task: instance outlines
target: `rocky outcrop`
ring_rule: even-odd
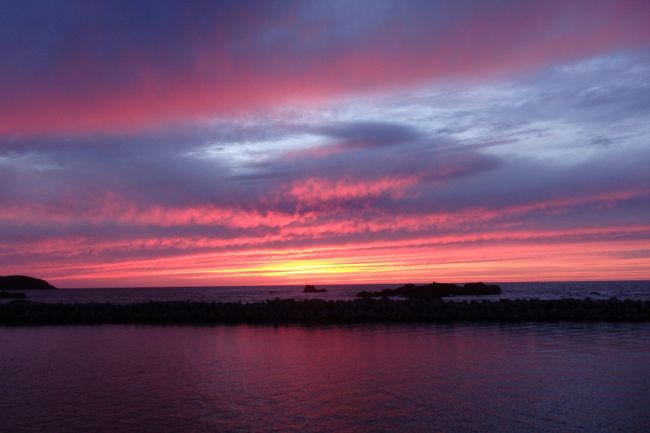
[[[367,298],[376,297],[384,297],[399,296],[414,299],[439,299],[449,296],[472,296],[501,294],[501,288],[497,285],[488,285],[481,282],[473,283],[468,283],[463,286],[447,283],[438,283],[434,282],[428,285],[422,285],[406,284],[400,287],[393,289],[385,289],[373,292],[369,291],[364,291],[357,293],[357,297]]]
[[[303,290],[303,293],[321,293],[326,292],[326,289],[322,288],[323,289],[319,289],[312,285],[306,285]]]
[[[10,276],[0,276],[0,290],[32,290],[53,289],[57,289],[55,287],[44,280],[27,276],[19,275],[14,275]]]

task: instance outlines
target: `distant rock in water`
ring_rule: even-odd
[[[27,299],[27,297],[25,293],[20,292],[16,292],[0,291],[0,299]]]
[[[417,286],[413,284],[406,284],[395,289],[384,289],[376,292],[364,291],[357,293],[357,297],[367,298],[374,297],[383,297],[400,296],[408,298],[421,299],[439,299],[449,296],[472,296],[501,294],[501,288],[497,285],[488,285],[481,282],[472,283],[468,283],[463,286],[447,283],[438,283],[434,282],[428,285],[423,285]]]
[[[303,290],[303,293],[321,293],[326,292],[326,289],[319,289],[312,285],[306,285]]]
[[[30,290],[53,289],[57,288],[42,279],[19,275],[14,275],[12,276],[0,276],[0,290]]]

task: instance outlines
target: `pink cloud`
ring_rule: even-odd
[[[331,44],[325,27],[318,30],[307,27],[294,19],[282,19],[282,14],[267,17],[242,15],[241,33],[233,40],[217,25],[210,34],[193,41],[190,22],[182,41],[191,45],[193,55],[186,63],[174,64],[166,69],[148,60],[148,53],[125,47],[118,66],[129,77],[120,82],[116,76],[110,86],[92,80],[96,76],[108,76],[100,61],[101,53],[86,49],[75,51],[57,59],[54,75],[47,80],[13,83],[19,90],[0,100],[0,134],[78,133],[128,131],[276,107],[290,103],[316,103],[346,94],[401,88],[431,81],[462,77],[473,79],[518,73],[614,50],[647,46],[650,41],[650,28],[647,24],[650,8],[646,1],[593,2],[552,0],[533,4],[514,2],[498,10],[478,4],[472,11],[453,6],[451,23],[431,25],[426,11],[412,19],[400,20],[399,16],[342,47]],[[280,46],[263,49],[264,35],[274,28],[281,28],[298,35],[306,32],[315,43],[323,38],[322,52],[315,48],[305,52]]]
[[[310,205],[332,201],[343,201],[364,198],[376,198],[384,195],[397,198],[401,197],[407,189],[418,183],[418,177],[412,176],[404,177],[385,177],[372,180],[364,180],[348,178],[334,180],[322,178],[310,178],[293,182],[287,189],[286,194],[297,200],[299,204]]]

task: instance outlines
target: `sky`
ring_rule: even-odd
[[[0,274],[27,274],[63,287],[172,286],[370,283],[650,279],[650,2],[643,0],[500,0],[166,1],[21,0],[0,2]]]

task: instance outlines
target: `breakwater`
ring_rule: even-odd
[[[0,304],[0,325],[58,325],[87,324],[206,324],[229,323],[358,323],[389,322],[496,322],[563,321],[650,322],[650,301],[573,299],[553,300],[516,300],[451,302],[439,300],[409,300],[363,299],[351,301],[340,301],[276,299],[257,303],[185,302],[152,302],[128,304],[97,303],[93,304],[52,304],[29,302],[13,302]]]

